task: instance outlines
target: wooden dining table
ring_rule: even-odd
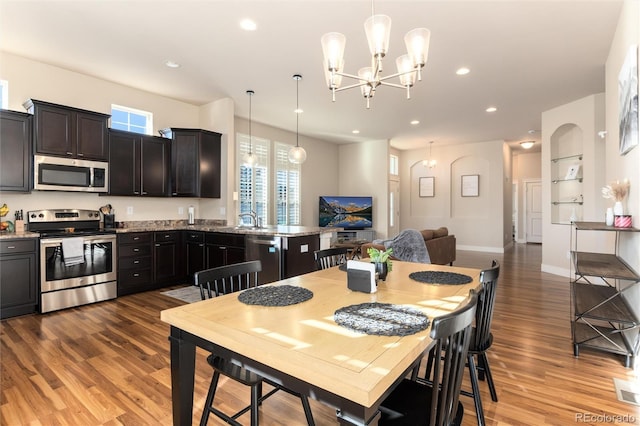
[[[431,319],[455,310],[471,290],[479,287],[480,270],[440,265],[395,261],[385,281],[379,281],[375,293],[356,292],[347,288],[347,273],[336,267],[289,278],[269,285],[287,285],[305,288],[313,292],[313,297],[303,302],[287,306],[265,306],[247,305],[238,300],[238,292],[162,311],[160,319],[170,325],[170,347],[173,417],[173,425],[190,425],[192,421],[196,346],[214,352],[298,393],[309,396],[336,409],[339,424],[358,425],[377,424],[379,416],[378,407],[391,390],[407,375],[432,344],[428,329],[406,336],[385,336],[364,334],[338,325],[334,320],[334,311],[352,305],[375,302],[401,305],[420,310]],[[410,278],[409,273],[419,271],[442,271],[465,275],[471,278],[471,282],[459,285],[421,283]]]

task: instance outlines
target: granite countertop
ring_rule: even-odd
[[[297,226],[267,226],[260,228],[227,226],[222,221],[210,220],[196,220],[196,224],[192,225],[188,225],[185,220],[158,220],[152,221],[120,222],[121,226],[115,229],[116,233],[144,232],[165,231],[180,231],[185,230],[209,232],[215,232],[246,235],[244,234],[290,237],[313,235],[321,234],[327,232],[334,232],[341,231],[343,228],[332,228]],[[25,231],[21,233],[16,233],[0,232],[0,239],[33,238],[38,238],[40,235],[36,232]]]

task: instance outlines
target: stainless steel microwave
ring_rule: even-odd
[[[109,166],[107,162],[75,159],[70,158],[34,155],[34,190],[41,190],[73,191],[82,192],[108,192],[109,172]]]

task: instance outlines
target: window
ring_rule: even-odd
[[[252,136],[252,152],[257,156],[258,160],[254,166],[250,167],[243,164],[243,156],[249,152],[249,135],[237,134],[237,148],[236,152],[239,188],[239,214],[255,211],[262,224],[274,223],[280,225],[301,225],[301,214],[300,165],[288,162],[288,152],[292,145],[276,142]],[[240,223],[248,225],[250,220],[248,217],[242,217]],[[271,155],[273,151],[273,161]],[[273,181],[273,186],[269,183]]]
[[[399,160],[397,156],[395,155],[390,155],[390,164],[389,166],[390,174],[396,176],[399,174],[398,168]]]
[[[293,146],[277,142],[275,144],[275,171],[276,175],[275,182],[276,212],[276,223],[279,225],[300,225],[300,165],[289,162],[288,157],[288,152]]]
[[[4,80],[0,80],[0,108],[4,109],[8,109],[8,81]]]
[[[254,210],[258,217],[263,224],[269,223],[268,209],[269,167],[269,141],[262,138],[252,137],[252,151],[257,157],[257,163],[250,167],[243,164],[243,156],[249,152],[250,145],[248,135],[237,134],[237,156],[239,175],[239,192],[240,214],[249,213]],[[242,218],[240,223],[245,224],[249,224],[250,218]]]
[[[153,114],[149,112],[118,105],[112,104],[111,119],[111,128],[149,135],[153,135]]]

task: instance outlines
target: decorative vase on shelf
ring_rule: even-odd
[[[614,218],[613,209],[611,208],[607,208],[605,218],[605,224],[608,226],[612,226],[614,222]]]
[[[614,216],[620,216],[624,214],[623,206],[621,201],[617,201],[614,203],[613,212]]]

